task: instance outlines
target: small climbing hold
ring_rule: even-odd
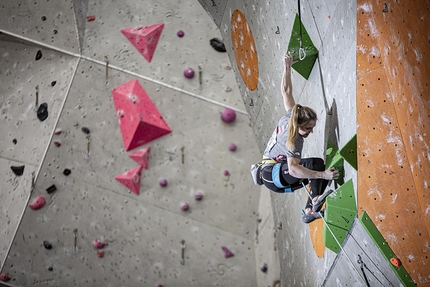
[[[23,166],[11,166],[11,169],[16,176],[20,176],[23,175],[24,170],[25,166],[26,165],[21,165]]]
[[[221,114],[221,118],[224,122],[229,123],[233,122],[235,120],[236,116],[236,115],[235,111],[229,108],[225,108],[222,112]]]
[[[43,21],[44,21],[48,18],[46,16],[42,16],[41,19]]]
[[[195,73],[193,69],[191,68],[186,68],[184,71],[184,76],[189,79],[193,78]]]
[[[124,116],[125,115],[123,110],[119,110],[117,111],[118,117],[123,118]]]
[[[42,58],[42,54],[41,50],[38,50],[36,54],[35,60],[37,61],[41,59]]]
[[[58,128],[57,128],[54,133],[56,135],[60,135],[62,133],[62,129]]]
[[[216,51],[221,52],[226,52],[226,49],[224,44],[222,40],[218,38],[213,38],[210,40],[210,44]]]
[[[199,192],[196,192],[194,196],[195,200],[199,200],[198,201],[202,199],[203,198],[203,194]]]
[[[57,189],[54,183],[53,185],[52,185],[46,189],[47,193],[50,194],[56,191]]]
[[[97,255],[99,258],[103,258],[105,253],[104,251],[97,251]]]
[[[392,264],[393,265],[396,267],[400,267],[402,265],[400,259],[395,257],[394,257],[390,259],[390,261]]]
[[[232,143],[230,143],[229,146],[229,150],[232,151],[236,151],[237,147],[236,144]]]
[[[67,176],[71,174],[71,170],[66,168],[67,169],[64,169],[63,173],[66,177]]]
[[[382,12],[387,13],[388,11],[388,7],[386,3],[385,2],[383,8]]]
[[[81,130],[82,132],[86,134],[90,134],[90,130],[86,127],[82,127]]]
[[[163,287],[163,285],[159,284],[158,283],[157,287]]]
[[[177,33],[177,36],[181,38],[184,36],[184,31],[183,30],[179,30]]]
[[[14,142],[12,143],[16,145],[17,144],[17,140],[15,139],[14,138],[12,142]]]
[[[48,269],[49,271],[53,271],[53,267],[51,265]]]
[[[260,269],[263,273],[267,273],[268,269],[268,267],[266,263],[264,263],[260,268]]]
[[[42,103],[38,108],[37,112],[37,116],[40,121],[44,121],[48,116],[48,107],[47,103]]]
[[[234,256],[234,255],[227,247],[223,246],[221,247],[224,253],[224,257],[227,258]]]
[[[56,81],[52,81],[51,84],[52,87],[56,85]]]
[[[52,244],[51,243],[47,241],[43,241],[43,246],[44,244],[45,249],[49,250],[52,249]]]
[[[184,211],[188,211],[189,209],[189,205],[186,203],[182,203],[181,206],[181,210]]]
[[[168,183],[166,179],[162,178],[159,180],[159,185],[163,187],[166,187]]]
[[[223,174],[226,176],[229,176],[230,174],[228,170],[224,170]]]
[[[91,16],[87,16],[86,18],[87,22],[91,22],[95,20],[96,18],[96,16],[92,15]]]
[[[61,142],[58,140],[54,140],[54,145],[58,147],[62,146],[61,145]]]
[[[3,274],[0,274],[0,280],[4,282],[8,282],[11,278],[5,273],[1,273]]]
[[[99,239],[94,239],[93,244],[96,249],[101,249],[105,247],[105,243],[103,242]]]
[[[37,210],[41,208],[45,205],[46,201],[45,201],[44,197],[39,195],[39,196],[35,197],[37,198],[28,206],[33,210]]]
[[[58,32],[55,28],[53,31],[53,34],[57,34]]]

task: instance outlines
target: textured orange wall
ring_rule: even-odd
[[[430,286],[430,150],[430,69],[430,1],[368,1],[358,0],[357,5],[357,107],[358,175],[358,201],[359,213],[366,210],[380,231],[418,286]],[[384,12],[384,2],[389,10]]]

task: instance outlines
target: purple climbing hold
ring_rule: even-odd
[[[203,194],[199,192],[196,192],[194,196],[195,200],[201,200],[203,198]]]
[[[230,143],[229,148],[230,151],[236,151],[237,147],[234,143]]]
[[[223,174],[226,176],[229,176],[230,174],[228,170],[224,170]]]
[[[162,178],[159,180],[159,185],[163,187],[166,187],[168,183],[166,179]]]
[[[194,70],[191,68],[186,68],[184,71],[184,76],[189,79],[193,78],[194,76]]]
[[[184,31],[183,30],[179,30],[177,33],[177,36],[181,38],[184,36]]]
[[[221,247],[224,253],[224,257],[227,258],[234,256],[234,255],[227,247],[223,246]]]
[[[182,203],[181,206],[181,210],[183,211],[187,211],[189,209],[189,205],[186,203]]]
[[[235,111],[229,108],[225,108],[222,112],[221,114],[221,118],[224,122],[229,123],[233,122],[235,120],[236,116],[236,115]]]

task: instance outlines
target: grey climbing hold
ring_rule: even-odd
[[[83,132],[86,134],[90,134],[90,130],[86,127],[82,127],[81,130]]]
[[[37,112],[37,116],[40,121],[44,121],[48,116],[48,107],[47,103],[42,103],[39,107]]]
[[[46,250],[47,248],[48,250],[52,249],[52,244],[51,243],[47,241],[43,241],[43,244]]]
[[[213,38],[210,40],[210,44],[216,51],[221,52],[226,52],[226,49],[222,39],[217,38]]]
[[[23,174],[25,166],[23,165],[21,166],[11,166],[11,169],[16,176],[21,176]]]
[[[54,183],[53,185],[52,185],[46,189],[47,193],[50,194],[56,191],[57,189]]]
[[[38,50],[38,51],[35,58],[36,61],[40,60],[42,58],[42,54],[41,50]]]

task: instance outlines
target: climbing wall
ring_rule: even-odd
[[[429,63],[428,58],[430,34],[426,24],[430,20],[429,1],[398,2],[394,1],[358,1],[357,6],[357,118],[358,166],[359,172],[358,201],[359,213],[366,211],[413,279],[418,286],[430,286],[429,249],[430,215],[428,211],[430,206],[428,179],[430,174],[429,153],[430,132],[428,121],[430,116],[429,95]]]
[[[36,1],[3,1],[0,7],[0,108],[1,114],[0,173],[6,181],[0,188],[0,282],[12,286],[102,286],[112,284],[117,286],[203,286],[208,283],[214,286],[256,286],[254,237],[257,225],[260,190],[249,179],[249,166],[259,154],[227,54],[216,50],[209,44],[212,38],[221,38],[220,32],[199,4],[193,0],[164,3],[157,1],[87,1],[71,0],[66,2]],[[137,142],[137,146],[124,146],[120,123],[121,116],[116,108],[112,90],[129,82],[138,83],[146,93],[145,106],[133,113],[139,123],[160,125],[160,116],[169,129],[167,134]],[[120,31],[132,27],[149,26],[158,23],[165,24],[156,44],[153,37],[144,38],[152,44],[138,48],[151,48],[151,62]],[[124,96],[134,100],[133,90]],[[141,128],[138,133],[148,133],[148,128]],[[23,166],[24,172],[15,174]]]

